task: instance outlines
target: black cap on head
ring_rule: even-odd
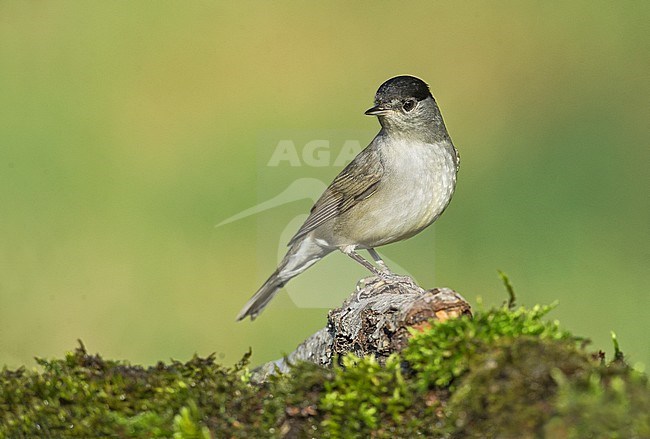
[[[416,98],[419,101],[431,96],[431,94],[427,84],[418,78],[404,75],[406,76],[399,76],[389,79],[380,86],[376,94],[375,99],[375,103],[389,102],[393,100],[401,100],[412,97]]]

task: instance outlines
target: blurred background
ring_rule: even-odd
[[[335,161],[350,138],[365,147],[379,127],[377,119],[364,116],[378,86],[391,76],[408,73],[428,81],[463,160],[452,205],[434,226],[412,239],[380,250],[426,287],[451,286],[476,305],[499,306],[507,297],[496,270],[509,274],[522,305],[560,303],[550,316],[611,355],[610,331],[615,331],[632,365],[650,364],[650,268],[650,132],[650,62],[650,2],[409,2],[307,4],[294,2],[48,2],[0,1],[0,365],[34,365],[33,356],[60,356],[82,339],[91,352],[144,364],[217,352],[220,362],[233,364],[252,346],[254,364],[278,358],[326,323],[327,305],[339,303],[367,273],[343,255],[333,254],[281,293],[255,322],[234,323],[237,312],[275,267],[279,252],[313,202],[309,197],[287,198],[278,206],[220,226],[215,225],[278,194],[301,177],[328,183],[344,165]],[[286,161],[276,168],[268,164],[281,139],[293,141],[299,156],[307,141],[326,138],[331,159],[321,166]]]

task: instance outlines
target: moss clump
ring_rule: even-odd
[[[89,355],[82,345],[63,359],[49,361],[37,359],[42,371],[20,369],[15,371],[3,370],[0,374],[0,437],[173,437],[209,437],[208,429],[215,431],[230,431],[242,435],[255,434],[268,418],[273,418],[283,410],[264,389],[257,389],[242,381],[247,357],[233,368],[226,368],[215,363],[213,357],[203,358],[196,357],[185,363],[158,364],[147,369],[122,362],[106,360],[97,355]]]
[[[537,307],[531,310],[502,308],[478,313],[473,319],[461,318],[432,324],[430,329],[414,334],[405,352],[391,356],[383,367],[372,358],[343,357],[332,370],[305,363],[294,365],[290,374],[275,377],[260,386],[248,382],[247,356],[232,368],[216,364],[212,356],[145,368],[88,354],[83,346],[59,360],[38,360],[41,370],[1,370],[0,375],[0,437],[154,437],[195,438],[228,437],[397,437],[548,437],[559,438],[612,437],[639,438],[650,437],[650,390],[646,377],[626,366],[619,350],[611,365],[585,351],[579,339],[544,318],[550,307]]]
[[[396,355],[390,356],[383,367],[372,357],[362,359],[349,355],[342,358],[342,368],[336,369],[332,380],[325,383],[325,393],[321,400],[321,406],[327,414],[323,424],[330,435],[337,437],[346,437],[361,433],[381,432],[385,424],[382,418],[388,418],[389,422],[400,424],[404,418],[404,414],[412,404],[411,398],[413,394],[403,376],[400,358]]]
[[[498,436],[507,437],[522,437],[522,432],[529,432],[535,437],[554,410],[555,402],[554,396],[558,385],[554,377],[554,373],[562,373],[571,379],[578,379],[592,368],[590,359],[583,353],[576,350],[574,343],[565,341],[553,342],[529,336],[523,336],[512,339],[499,339],[492,343],[489,350],[483,350],[470,358],[466,374],[460,382],[448,402],[447,412],[456,437],[471,438],[481,438]]]
[[[551,306],[537,306],[530,310],[523,308],[512,310],[505,308],[497,309],[490,312],[479,312],[473,319],[466,316],[440,324],[436,324],[433,329],[420,334],[416,333],[403,353],[403,357],[420,376],[419,382],[424,389],[433,386],[443,387],[453,386],[454,380],[466,373],[476,355],[491,349],[493,345],[499,345],[520,337],[534,337],[540,340],[560,341],[565,340],[578,340],[568,332],[561,329],[558,323],[545,321],[543,317],[551,310]]]
[[[629,368],[623,364],[615,364],[608,367],[600,367],[576,379],[566,376],[558,371],[554,375],[559,385],[554,407],[555,413],[547,424],[545,430],[547,437],[568,438],[572,439],[605,437],[614,439],[643,438],[650,438],[650,395],[646,376]]]
[[[379,367],[373,358],[359,359],[350,355],[343,358],[342,367],[334,370],[335,378],[327,384],[322,406],[328,411],[323,424],[332,437],[345,437],[357,434],[381,437],[408,437],[415,432],[425,432],[429,435],[457,435],[461,437],[491,437],[490,431],[512,434],[514,438],[523,431],[538,431],[548,414],[556,386],[551,373],[556,367],[570,374],[592,367],[590,357],[578,347],[578,339],[560,328],[558,322],[549,322],[542,318],[553,308],[547,306],[514,310],[503,308],[477,314],[474,318],[464,317],[435,324],[425,332],[414,332],[407,348],[398,356],[391,357],[385,367]],[[513,419],[513,410],[521,415],[521,424]]]

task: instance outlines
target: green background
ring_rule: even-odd
[[[157,360],[218,352],[220,360],[232,364],[251,345],[255,363],[279,357],[325,324],[326,308],[296,308],[284,291],[255,322],[234,323],[235,314],[276,265],[279,237],[288,222],[311,207],[310,199],[295,202],[215,229],[216,224],[282,190],[299,175],[329,181],[340,169],[302,167],[291,172],[264,166],[275,144],[269,138],[307,139],[303,133],[362,132],[364,147],[378,127],[376,119],[363,116],[378,86],[390,76],[407,73],[424,78],[431,86],[462,159],[457,191],[452,204],[436,225],[411,240],[381,249],[426,287],[450,286],[475,303],[480,296],[486,306],[500,304],[506,296],[495,270],[508,272],[524,305],[561,301],[553,316],[570,329],[593,338],[595,348],[611,352],[610,330],[616,331],[632,364],[650,363],[650,269],[649,129],[650,2],[633,2],[329,2],[321,4],[298,2],[76,2],[0,1],[0,365],[33,364],[32,357],[61,355],[82,339],[90,351],[151,365]],[[343,298],[365,272],[337,253],[307,272],[291,292]],[[337,282],[322,281],[324,274],[346,266]]]

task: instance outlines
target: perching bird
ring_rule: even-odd
[[[390,79],[381,85],[376,93],[374,105],[364,114],[377,116],[381,125],[379,133],[332,182],[312,208],[308,218],[289,243],[289,250],[275,271],[247,303],[236,318],[240,321],[249,315],[254,320],[273,297],[287,282],[336,249],[343,252],[378,276],[387,277],[393,275],[373,248],[409,238],[433,223],[447,207],[454,193],[460,158],[448,134],[439,109],[426,83],[413,76],[399,76]],[[380,268],[373,265],[356,252],[360,249],[366,249]]]

